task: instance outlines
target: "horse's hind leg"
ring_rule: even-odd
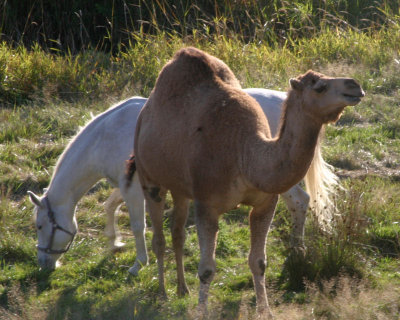
[[[118,207],[123,201],[122,197],[120,193],[119,189],[115,189],[113,192],[104,204],[106,213],[106,221],[105,234],[107,238],[108,236],[109,242],[109,246],[112,251],[118,250],[125,245],[121,242],[121,238],[118,231],[117,224],[116,211]]]
[[[127,188],[123,187],[121,188],[122,194],[127,206],[129,212],[130,218],[130,225],[134,235],[136,244],[136,260],[133,266],[129,269],[129,273],[136,276],[143,265],[147,265],[148,259],[147,249],[145,239],[145,226],[146,228],[145,219],[144,197],[137,173],[133,178],[131,185]],[[125,181],[124,181],[122,186],[126,186]]]
[[[189,200],[185,198],[172,194],[174,202],[174,207],[172,217],[172,222],[171,229],[173,245],[177,267],[177,292],[178,296],[183,296],[189,293],[189,291],[185,280],[184,273],[183,254],[183,250],[185,239],[185,226],[187,219],[188,214]]]
[[[290,244],[292,248],[300,248],[304,247],[304,229],[306,217],[307,210],[309,205],[310,197],[301,187],[297,184],[286,192],[281,195],[288,208],[290,211],[292,218],[292,228]]]

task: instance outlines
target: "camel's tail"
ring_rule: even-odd
[[[126,183],[126,187],[129,188],[132,182],[134,174],[136,171],[136,169],[135,156],[132,154],[129,159],[129,160],[126,161],[126,169],[125,173]]]
[[[333,171],[333,167],[324,161],[321,152],[321,143],[323,139],[323,132],[319,137],[313,160],[307,173],[304,179],[307,191],[310,196],[310,206],[312,210],[316,215],[319,223],[323,229],[330,229],[334,214],[337,210],[333,198],[339,189],[342,189],[338,178]]]

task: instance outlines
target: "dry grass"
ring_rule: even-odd
[[[310,284],[307,288],[307,292],[309,296],[309,302],[304,304],[282,304],[275,308],[274,311],[277,320],[298,319],[322,319],[331,320],[335,319],[356,320],[389,320],[400,319],[400,287],[389,284],[384,287],[378,288],[373,288],[365,281],[361,282],[357,280],[353,280],[347,277],[341,277],[324,283],[323,291]]]

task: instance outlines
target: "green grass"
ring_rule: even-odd
[[[32,214],[33,207],[26,196],[27,189],[40,193],[48,185],[54,165],[67,142],[91,116],[104,110],[114,102],[132,95],[148,95],[160,69],[176,50],[187,45],[193,45],[221,58],[232,68],[244,87],[264,87],[286,90],[288,79],[310,68],[335,76],[355,77],[368,93],[361,104],[347,109],[337,124],[328,126],[323,151],[325,159],[336,167],[346,191],[341,191],[335,200],[339,210],[333,221],[333,232],[329,234],[320,231],[311,213],[306,226],[306,250],[304,254],[289,255],[290,214],[282,202],[278,202],[277,213],[268,238],[266,275],[270,303],[278,319],[397,319],[400,308],[400,211],[400,110],[399,99],[400,77],[398,24],[389,24],[383,28],[358,32],[349,28],[330,29],[321,27],[311,38],[293,37],[286,42],[273,44],[262,41],[245,42],[240,35],[199,32],[186,37],[161,32],[156,35],[135,34],[135,42],[112,55],[94,50],[54,55],[36,47],[29,51],[21,47],[13,48],[3,43],[0,49],[0,319],[193,319],[199,282],[196,275],[199,258],[198,242],[192,215],[189,219],[185,249],[185,267],[190,296],[179,299],[176,294],[176,272],[167,218],[164,226],[167,238],[166,273],[168,300],[163,302],[158,295],[157,268],[154,254],[150,251],[150,262],[135,279],[126,272],[135,260],[134,243],[125,206],[121,211],[119,222],[128,249],[113,255],[107,251],[107,240],[103,235],[105,223],[103,203],[112,190],[105,182],[100,182],[79,204],[77,212],[79,232],[69,252],[61,258],[62,265],[52,273],[40,271],[36,261],[36,236]],[[221,221],[217,249],[217,274],[210,289],[210,319],[250,319],[255,317],[255,298],[251,274],[246,262],[249,249],[248,207],[244,206],[226,214]],[[147,231],[146,238],[151,249],[151,232]]]

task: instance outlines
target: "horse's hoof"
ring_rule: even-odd
[[[111,247],[111,251],[114,253],[119,252],[123,250],[124,250],[125,246],[125,243],[121,242],[118,241],[117,243],[117,241],[113,243]]]
[[[130,268],[129,268],[128,272],[133,276],[137,277],[139,274],[140,267],[137,266],[135,262],[134,266],[133,266]]]
[[[142,267],[146,265],[146,263],[142,263],[138,260],[136,260],[134,264],[131,268],[129,268],[128,272],[132,275],[136,277],[137,276],[139,275],[139,272]]]
[[[303,260],[306,256],[306,252],[307,250],[305,246],[295,246],[290,249],[290,255],[293,257],[302,258]]]

